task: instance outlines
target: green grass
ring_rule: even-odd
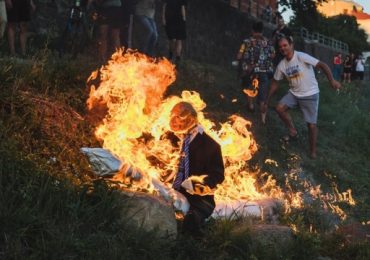
[[[74,111],[82,116],[86,114],[85,102],[87,97],[86,80],[90,73],[97,68],[97,64],[87,58],[72,62],[59,60],[47,51],[39,52],[29,63],[6,59],[0,61],[0,189],[0,258],[87,259],[246,259],[312,259],[322,255],[338,259],[365,259],[370,257],[369,246],[366,242],[347,243],[344,237],[332,231],[334,226],[370,220],[370,177],[369,173],[370,167],[370,90],[365,83],[356,82],[343,88],[339,94],[329,88],[326,81],[321,82],[319,121],[318,160],[310,160],[307,154],[308,144],[306,127],[299,112],[291,111],[301,138],[294,143],[284,144],[279,139],[285,133],[285,129],[274,111],[270,107],[267,126],[260,125],[258,112],[250,113],[246,111],[246,99],[239,86],[235,71],[228,67],[223,68],[189,61],[183,63],[177,80],[169,89],[167,95],[178,94],[184,89],[198,91],[207,104],[206,112],[209,117],[223,122],[232,114],[238,114],[252,121],[252,131],[260,148],[250,163],[250,168],[258,168],[273,175],[283,189],[298,191],[304,189],[299,182],[291,182],[288,188],[285,183],[285,174],[291,170],[301,168],[300,178],[305,179],[316,185],[320,184],[323,192],[332,192],[336,185],[341,192],[351,188],[357,206],[342,205],[349,217],[343,222],[323,209],[319,201],[307,200],[305,207],[280,216],[282,223],[296,226],[298,230],[291,243],[285,247],[268,246],[261,240],[256,240],[246,219],[212,221],[207,224],[204,239],[198,240],[181,236],[174,241],[156,239],[155,232],[147,232],[130,224],[130,219],[125,219],[122,213],[125,203],[119,202],[114,190],[103,181],[95,179],[78,148],[85,146],[99,146],[99,142],[93,138],[93,127],[83,120],[78,120],[73,113],[61,114],[57,111]],[[57,114],[57,120],[53,121],[46,111],[40,111],[39,100],[47,100],[46,106]],[[271,105],[286,92],[287,86],[283,83]],[[278,161],[279,167],[274,167],[263,162],[268,158]],[[312,226],[317,233],[309,232]]]

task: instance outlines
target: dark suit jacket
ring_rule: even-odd
[[[215,188],[217,184],[221,184],[224,179],[224,167],[220,145],[204,132],[202,134],[198,133],[189,145],[189,175],[194,176],[207,175],[203,183],[211,188]],[[182,187],[179,191],[186,196],[191,206],[202,212],[207,217],[212,214],[215,207],[214,195],[201,196],[197,195],[192,195],[186,192]]]

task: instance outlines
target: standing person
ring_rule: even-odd
[[[190,205],[190,209],[184,218],[183,225],[183,231],[189,233],[194,236],[201,236],[201,226],[204,222],[212,213],[215,207],[215,202],[213,192],[217,185],[222,183],[224,179],[224,167],[220,145],[210,137],[198,123],[197,118],[197,112],[189,102],[179,102],[172,108],[170,118],[170,126],[172,131],[178,135],[182,135],[182,148],[178,171],[174,179],[173,188],[183,194],[187,199]],[[193,176],[204,176],[203,182],[194,180]]]
[[[182,47],[182,41],[186,39],[186,10],[187,0],[164,0],[162,11],[162,21],[165,28],[166,32],[169,42],[169,53],[168,57],[171,61],[173,59],[173,55],[175,55],[175,63],[178,65],[181,59]]]
[[[143,35],[142,40],[139,47],[139,51],[145,54],[150,56],[154,56],[154,52],[156,44],[158,39],[158,35],[156,23],[154,19],[155,15],[155,0],[138,0],[136,5],[135,12],[136,18],[138,22],[143,28],[145,31]]]
[[[4,39],[3,38],[6,27],[7,21],[6,3],[6,1],[4,0],[0,0],[0,40]],[[6,0],[9,1],[11,0]]]
[[[278,51],[279,47],[278,46],[278,38],[282,36],[290,37],[293,41],[293,34],[291,30],[287,27],[283,18],[280,14],[277,14],[276,20],[277,22],[277,28],[273,31],[272,36],[272,42],[274,47],[276,51],[276,54],[273,60],[273,63],[275,67],[277,66],[280,61],[284,58],[282,54]]]
[[[317,155],[316,149],[317,131],[317,122],[319,99],[319,90],[318,83],[315,77],[314,68],[319,68],[324,72],[333,89],[339,89],[341,86],[339,82],[335,80],[327,64],[305,53],[296,51],[295,52],[292,40],[288,37],[284,37],[278,40],[278,42],[281,51],[285,58],[279,63],[272,80],[268,98],[268,103],[278,88],[278,81],[283,79],[283,77],[287,78],[290,88],[287,94],[281,99],[276,107],[277,113],[288,129],[289,134],[284,137],[285,142],[297,137],[298,133],[287,110],[299,105],[308,127],[310,148],[310,156],[314,159]],[[267,110],[267,105],[263,108]]]
[[[351,83],[351,79],[352,67],[353,65],[351,59],[349,55],[347,55],[344,61],[343,66],[343,82],[344,84],[347,80],[348,83]]]
[[[8,37],[8,42],[10,50],[11,56],[16,54],[15,46],[16,32],[18,25],[20,30],[19,39],[20,43],[21,55],[24,56],[26,55],[27,37],[27,27],[28,23],[31,19],[31,14],[36,8],[34,4],[33,0],[6,0],[7,7],[8,29],[7,35]]]
[[[351,81],[355,80],[356,78],[356,65],[355,63],[356,57],[354,53],[351,53],[350,56],[351,61],[352,65],[351,76]]]
[[[122,45],[126,48],[132,48],[132,37],[133,17],[135,9],[135,0],[121,0],[122,8],[122,22],[120,30],[120,40]]]
[[[357,59],[355,60],[356,72],[356,78],[357,78],[361,80],[365,79],[364,78],[364,74],[365,66],[364,68],[365,62],[362,56],[363,55],[359,55]]]
[[[98,5],[98,14],[99,36],[99,54],[101,62],[105,62],[108,58],[109,42],[109,37],[112,49],[116,49],[120,47],[120,30],[121,22],[120,22],[122,14],[121,5],[121,0],[88,0],[87,9],[89,9],[90,5],[95,1]]]
[[[340,53],[338,53],[334,56],[333,61],[333,75],[335,80],[339,81],[341,77],[341,69],[342,61],[342,57]]]
[[[274,48],[267,38],[263,36],[263,22],[255,22],[252,26],[252,36],[249,38],[244,40],[237,55],[237,59],[241,65],[241,82],[243,88],[254,88],[254,80],[258,79],[258,89],[257,100],[260,106],[262,123],[265,124],[266,116],[266,111],[262,111],[262,107],[264,106],[267,99],[269,82],[269,77],[273,71],[273,60],[275,53]],[[255,93],[247,91],[244,92],[249,96],[247,97],[248,103],[248,108],[250,111],[254,111],[254,101]]]

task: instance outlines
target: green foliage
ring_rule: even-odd
[[[284,11],[287,8],[292,10],[294,15],[293,19],[291,22],[293,26],[298,27],[306,27],[310,31],[316,30],[314,29],[319,20],[320,15],[317,10],[317,5],[322,2],[326,2],[326,0],[279,0],[279,5],[285,8]]]
[[[367,34],[364,30],[360,28],[355,17],[347,15],[340,15],[332,17],[325,17],[320,14],[318,22],[313,30],[333,38],[341,41],[347,43],[349,47],[349,51],[355,53],[356,55],[360,54],[365,51],[370,51],[370,45],[367,41]]]
[[[325,0],[316,1],[312,0],[280,0],[279,2],[281,6],[292,9],[294,15],[290,22],[290,26],[296,28],[305,27],[311,32],[317,32],[343,42],[347,43],[349,47],[349,51],[358,55],[365,51],[370,51],[370,45],[367,41],[367,35],[365,31],[360,28],[354,16],[344,15],[339,15],[332,17],[326,17],[317,11],[317,6],[323,2],[328,2]]]

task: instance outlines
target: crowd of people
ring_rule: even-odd
[[[154,18],[157,8],[158,0],[76,0],[74,4],[86,9],[87,13],[93,12],[97,14],[96,20],[98,33],[98,51],[99,59],[104,63],[115,49],[120,47],[133,48],[149,56],[156,56],[156,49],[158,42],[158,30],[156,22]],[[5,32],[7,33],[7,38],[11,56],[16,56],[25,57],[27,53],[27,29],[32,13],[37,8],[32,0],[0,0],[0,40],[2,40]],[[167,35],[169,48],[168,57],[178,65],[181,59],[183,42],[186,38],[186,12],[187,0],[162,0],[162,24]],[[133,46],[133,28],[138,30],[135,39],[137,40],[135,46]],[[19,38],[19,49],[14,40]],[[18,38],[15,34],[19,31]]]
[[[333,74],[335,79],[339,81],[342,80],[344,84],[345,83],[352,83],[350,82],[356,79],[362,80],[364,79],[365,65],[365,60],[362,55],[360,55],[356,56],[353,52],[349,55],[348,55],[343,59],[341,53],[337,53],[333,58]]]

